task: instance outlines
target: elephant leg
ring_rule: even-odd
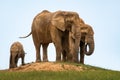
[[[37,36],[36,38],[36,35],[38,35],[34,33],[32,36],[33,37],[33,41],[35,46],[36,54],[36,62],[41,62],[41,60],[40,49],[41,45],[40,42]]]
[[[47,50],[47,46],[48,48],[49,43],[45,43],[47,44],[42,44],[43,48],[43,61],[46,62],[48,61]]]
[[[80,63],[83,64],[84,64],[84,55],[85,43],[81,42],[80,45]]]
[[[55,43],[56,51],[56,60],[57,62],[61,61],[61,57],[62,47],[61,48],[60,44],[57,43],[57,46]]]
[[[62,40],[61,36],[62,32],[60,32],[57,28],[53,27],[51,27],[50,32],[52,41],[54,44],[56,51],[56,60],[57,62],[61,61],[61,57],[62,49],[61,38]]]
[[[15,65],[17,68],[18,59],[18,55],[16,55],[15,60]]]
[[[24,54],[21,58],[22,60],[21,61],[22,65],[26,64],[24,62]]]
[[[36,62],[41,62],[40,49],[41,44],[39,45],[37,45],[36,48]]]
[[[56,60],[57,62],[61,61],[61,56],[62,50],[61,39],[58,38],[57,41],[54,42],[54,43],[56,50]]]
[[[9,68],[12,68],[13,65],[12,60],[12,55],[10,53],[10,59]]]
[[[63,62],[67,61],[69,52],[69,46],[68,48],[69,45],[68,36],[67,32],[64,36],[66,36],[62,38],[62,61],[65,61]]]
[[[12,56],[12,68],[13,68],[17,67],[15,61],[15,57],[17,56],[13,55]]]
[[[36,42],[35,40],[34,43],[36,51],[36,62],[41,62],[40,50],[41,44]]]
[[[75,40],[71,39],[71,36],[69,40],[70,49],[69,56],[69,60],[72,62],[77,62],[77,53],[75,51],[75,44],[74,46]]]
[[[62,57],[63,55],[62,60],[63,61],[65,62],[66,60],[67,54],[66,56],[66,51],[64,49],[62,52]]]

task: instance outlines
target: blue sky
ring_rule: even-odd
[[[20,39],[17,37],[22,36],[27,34],[30,32],[31,28],[32,21],[35,16],[36,15],[40,12],[45,9],[51,11],[63,10],[72,11],[78,12],[80,16],[86,23],[91,25],[92,26],[94,30],[95,44],[95,50],[93,55],[89,56],[85,56],[85,64],[101,67],[108,69],[119,70],[120,72],[120,41],[120,36],[119,38],[120,32],[120,6],[120,1],[118,0],[99,0],[101,1],[95,0],[48,0],[18,0],[20,1],[12,0],[4,0],[0,2],[0,32],[1,36],[0,41],[0,55],[1,53],[0,60],[0,69],[7,69],[9,66],[9,58],[10,54],[9,52],[10,46],[13,42],[18,41],[20,41],[22,43],[27,54],[26,53],[25,61],[26,63],[35,61],[35,51],[33,43],[32,38],[31,36],[25,39]],[[51,43],[48,48],[48,56],[50,61],[54,61],[55,59],[55,49],[53,44]],[[20,63],[21,59],[20,61],[19,59],[19,65]]]

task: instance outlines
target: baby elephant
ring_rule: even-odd
[[[10,61],[9,68],[13,68],[17,67],[17,63],[19,58],[23,59],[20,61],[22,61],[22,65],[24,65],[24,58],[25,54],[22,44],[19,42],[15,42],[11,45],[10,50]]]

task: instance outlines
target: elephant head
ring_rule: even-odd
[[[84,24],[83,28],[82,26],[81,29],[81,33],[82,37],[81,35],[81,41],[85,43],[85,49],[84,50],[86,51],[84,51],[86,55],[91,55],[94,51],[94,32],[91,26],[87,24]]]
[[[13,68],[17,67],[17,63],[19,58],[22,58],[22,65],[24,65],[24,60],[25,52],[24,52],[22,44],[19,42],[15,42],[11,45],[10,52],[10,64],[9,68]]]
[[[72,61],[77,62],[78,61],[77,58],[78,60],[77,56],[78,58],[77,54],[79,50],[79,47],[81,35],[80,28],[81,30],[81,25],[79,23],[79,15],[75,12],[61,11],[57,11],[59,12],[56,12],[52,19],[52,25],[56,26],[57,28],[63,32],[68,31],[69,33],[68,37],[69,39],[68,38],[69,46],[69,52],[71,56],[70,57]]]

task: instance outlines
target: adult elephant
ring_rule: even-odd
[[[40,51],[40,47],[42,44],[43,48],[43,61],[48,61],[47,54],[47,48],[49,43],[53,42],[55,46],[56,50],[56,61],[61,61],[62,44],[66,39],[67,38],[70,54],[71,61],[76,62],[78,61],[76,57],[78,57],[77,54],[79,49],[79,45],[81,36],[80,28],[81,29],[79,22],[79,15],[75,12],[63,11],[59,11],[53,12],[53,13],[46,10],[43,11],[36,16],[33,21],[31,31],[27,36],[23,37],[24,38],[25,38],[31,35],[32,34],[33,41],[35,46],[36,52],[36,62],[42,61],[41,60]]]
[[[83,28],[82,26],[81,29],[81,34],[80,47],[80,63],[84,64],[84,57],[85,55],[84,54],[88,55],[88,56],[92,54],[94,51],[94,44],[95,46],[94,41],[94,32],[91,26],[87,24],[84,24]]]
[[[22,61],[22,65],[24,65],[24,58],[25,54],[22,44],[19,42],[15,42],[11,45],[10,50],[10,61],[9,68],[13,68],[17,67],[17,63],[19,58],[23,59],[20,61]]]

